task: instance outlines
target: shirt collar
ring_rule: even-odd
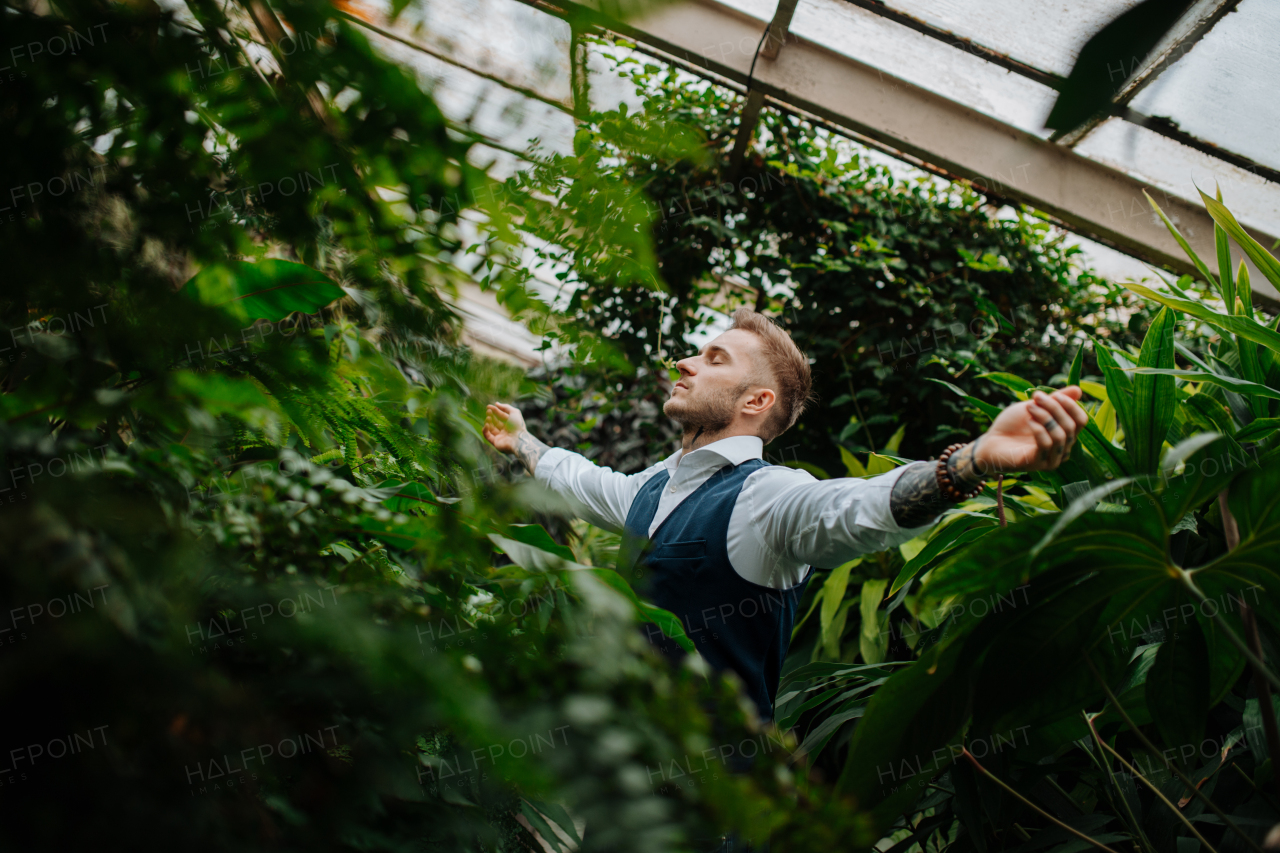
[[[686,467],[722,467],[724,462],[735,466],[751,459],[763,458],[763,441],[759,436],[745,435],[739,435],[721,439],[696,449],[687,454],[687,461],[682,464]],[[667,470],[674,474],[685,455],[681,448],[663,461]]]

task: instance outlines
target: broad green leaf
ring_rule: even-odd
[[[558,803],[549,803],[531,800],[527,800],[521,805],[530,804],[544,817],[554,822],[575,845],[581,845],[582,841],[578,834],[577,829],[566,809]]]
[[[1158,499],[1168,523],[1172,525],[1215,495],[1235,477],[1249,467],[1254,460],[1228,435],[1219,435],[1216,439],[1193,449],[1202,440],[1199,435],[1179,444],[1168,456],[1193,450],[1176,474],[1177,462],[1166,465],[1165,482]]]
[[[842,460],[846,466],[849,477],[859,478],[863,478],[867,476],[867,472],[865,466],[857,459],[855,455],[842,446],[839,447]]]
[[[1244,314],[1251,319],[1255,318],[1249,271],[1242,259],[1239,266],[1236,277],[1236,284],[1237,296]]]
[[[190,279],[184,286],[186,292],[206,305],[224,308],[242,321],[264,320],[275,322],[295,312],[311,314],[345,296],[345,291],[325,275],[302,264],[276,259],[265,259],[255,263],[231,262],[208,267]]]
[[[1098,427],[1104,438],[1109,442],[1113,442],[1117,431],[1117,419],[1115,411],[1109,400],[1104,400],[1091,417]]]
[[[870,453],[866,467],[868,477],[890,472],[900,465],[899,463],[884,455],[876,453]]]
[[[1213,432],[1199,434],[1185,440],[1170,449],[1162,461],[1162,474],[1167,478],[1173,475],[1177,467],[1203,448],[1219,440],[1223,435]]]
[[[838,656],[840,636],[831,636],[837,613],[844,599],[851,570],[861,562],[860,558],[841,565],[832,571],[826,580],[821,591],[822,602],[819,614],[822,644],[827,650],[830,657]]]
[[[981,400],[968,394],[957,386],[951,383],[931,377],[926,377],[928,380],[944,386],[958,395],[992,419],[996,418],[1002,410],[996,406]]]
[[[1259,418],[1237,432],[1234,437],[1239,443],[1256,442],[1263,441],[1280,429],[1280,418]]]
[[[1198,622],[1194,619],[1176,622],[1166,633],[1166,637],[1147,676],[1146,685],[1147,709],[1166,746],[1179,746],[1183,744],[1199,744],[1203,736],[1209,710],[1210,678],[1208,648]],[[1177,603],[1184,604],[1190,599],[1188,595]]]
[[[397,512],[420,508],[430,505],[439,505],[459,502],[461,498],[436,496],[429,488],[418,482],[399,483],[388,480],[378,485],[377,490],[387,494],[382,505],[391,510]]]
[[[172,392],[188,396],[199,400],[202,408],[211,414],[236,416],[244,420],[254,409],[269,412],[274,410],[273,401],[254,380],[246,378],[229,377],[219,373],[204,373],[182,370],[171,374]]]
[[[1140,367],[1132,371],[1138,375],[1154,375],[1183,378],[1189,381],[1206,382],[1246,396],[1255,396],[1280,400],[1280,390],[1255,382],[1238,379],[1221,374],[1190,370],[1161,368]]]
[[[1055,518],[1054,525],[1046,532],[1044,536],[1030,551],[1030,557],[1034,558],[1049,545],[1065,528],[1082,515],[1093,510],[1097,503],[1107,496],[1127,486],[1133,479],[1126,477],[1103,484],[1093,488],[1080,497],[1075,499]]]
[[[906,425],[904,424],[893,434],[883,448],[884,452],[890,454],[898,454],[900,445],[905,435]]]
[[[1013,374],[1005,372],[992,372],[981,374],[976,378],[987,379],[1013,391],[1020,401],[1028,398],[1036,386],[1032,383]]]
[[[1220,292],[1228,314],[1236,314],[1236,302],[1235,283],[1232,273],[1232,263],[1229,239],[1224,229],[1216,223],[1214,228],[1218,267],[1220,278]]]
[[[1208,701],[1209,708],[1215,707],[1236,684],[1246,665],[1246,659],[1238,647],[1227,638],[1221,627],[1209,615],[1209,608],[1199,604],[1196,617],[1207,645],[1208,651],[1210,679]],[[1252,594],[1246,594],[1246,599],[1251,598]]]
[[[531,826],[549,847],[556,853],[561,853],[570,849],[552,829],[548,822],[535,806],[529,800],[521,799],[521,813]]]
[[[1145,372],[1141,368],[1170,369],[1174,367],[1174,334],[1176,327],[1176,313],[1164,307],[1153,321],[1144,338],[1138,361],[1138,374],[1133,381],[1133,433],[1126,428],[1125,445],[1137,473],[1151,473],[1156,471],[1163,445],[1173,422],[1176,399],[1175,381],[1172,377]]]
[[[1077,435],[1078,444],[1109,474],[1113,477],[1125,476],[1133,473],[1133,465],[1127,452],[1113,444],[1111,440],[1104,436],[1097,424],[1090,420]]]
[[[1083,380],[1078,383],[1083,390],[1100,401],[1109,401],[1105,386],[1088,380]]]
[[[1104,378],[1108,400],[1116,410],[1120,425],[1124,432],[1127,446],[1135,429],[1136,416],[1133,395],[1133,381],[1116,360],[1113,353],[1104,345],[1095,340],[1094,345],[1095,356]],[[1132,451],[1128,455],[1133,458]]]
[[[1192,249],[1190,245],[1168,218],[1164,212],[1144,189],[1143,193],[1150,205],[1157,214],[1184,252],[1191,260],[1206,282],[1221,290],[1218,279]]]
[[[586,566],[522,541],[490,533],[488,538],[517,565],[527,571],[538,573],[554,573],[577,572],[591,575],[619,594],[633,606],[638,617],[643,621],[655,624],[670,638],[688,652],[696,651],[694,645],[687,636],[678,617],[672,613],[640,599],[630,585],[617,571]]]
[[[1263,325],[1248,317],[1223,315],[1198,302],[1171,296],[1134,283],[1126,283],[1125,287],[1140,295],[1201,320],[1223,331],[1231,333],[1263,345],[1274,352],[1280,352],[1280,332]]]
[[[860,604],[861,624],[859,647],[865,663],[870,664],[878,664],[883,661],[889,638],[882,629],[888,614],[879,613],[879,607],[889,580],[883,578],[865,581],[860,592]]]
[[[972,733],[1003,733],[1024,725],[1040,725],[1098,702],[1105,694],[1085,662],[1086,653],[1103,674],[1114,677],[1124,670],[1130,651],[1108,641],[1107,625],[1123,611],[1112,611],[1116,602],[1127,603],[1133,598],[1135,565],[1113,560],[1105,571],[1091,576],[1087,571],[1089,556],[1073,549],[1055,556],[1059,563],[1055,570],[1032,581],[1026,599],[1015,597],[1018,606],[985,618],[967,646],[971,654],[985,648],[980,669],[975,682]]]
[[[1069,370],[1067,381],[1067,385],[1080,385],[1082,372],[1085,346],[1083,342],[1078,348]]]
[[[985,516],[966,516],[939,527],[923,549],[906,562],[889,590],[887,595],[894,595],[909,581],[942,554],[982,536],[997,524],[996,520]]]
[[[967,660],[961,653],[963,645],[958,635],[955,640],[930,647],[917,662],[894,674],[872,697],[861,721],[854,731],[844,769],[838,783],[838,789],[854,797],[859,807],[864,809],[890,799],[893,788],[902,786],[917,775],[932,775],[950,762],[950,752],[943,747],[957,737],[968,715],[969,685],[956,668]],[[907,791],[910,803],[918,797],[918,791]]]
[[[1201,197],[1211,217],[1244,251],[1247,256],[1259,268],[1275,288],[1280,289],[1280,262],[1243,229],[1225,205],[1200,191]]]
[[[511,524],[508,529],[508,533],[511,539],[556,555],[565,560],[573,561],[574,555],[568,547],[556,543],[545,529],[540,524]]]

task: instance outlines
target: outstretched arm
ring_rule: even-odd
[[[951,503],[944,497],[938,482],[935,462],[917,462],[907,466],[895,484],[890,495],[890,510],[895,522],[901,528],[914,528],[924,525],[941,514]],[[981,482],[982,478],[975,465],[974,454],[976,443],[969,443],[953,454],[947,462],[953,481],[966,491]]]
[[[482,434],[489,443],[500,451],[515,455],[532,476],[565,499],[576,514],[599,527],[616,532],[623,528],[630,505],[645,478],[641,475],[625,475],[597,465],[579,454],[563,449],[550,447],[530,434],[519,410],[505,403],[495,403],[488,406]]]
[[[831,568],[857,557],[899,545],[917,535],[952,505],[938,484],[935,462],[918,462],[869,479],[845,478],[817,481],[803,472],[772,469],[759,486],[747,485],[750,528],[780,560]],[[1005,409],[980,439],[956,451],[947,461],[952,482],[965,492],[999,472],[1055,469],[1069,454],[1077,433],[1089,416],[1074,402],[1080,397],[1080,389],[1073,387],[1047,395],[1037,391],[1031,399]]]
[[[502,403],[493,403],[487,407],[485,423],[482,432],[485,439],[499,451],[514,454],[522,463],[531,476],[535,474],[538,462],[545,452],[549,450],[549,446],[535,438],[528,432],[521,412],[513,406]]]
[[[952,480],[963,489],[973,488],[988,475],[1002,472],[1052,470],[1069,458],[1078,430],[1088,422],[1088,416],[1077,403],[1082,393],[1076,385],[1049,395],[1037,390],[1030,399],[1006,408],[994,421],[990,430],[977,441],[966,445],[951,456],[947,463]],[[915,463],[903,471],[890,496],[891,512],[896,523],[905,529],[920,526],[940,514],[949,503],[938,485],[935,464]]]

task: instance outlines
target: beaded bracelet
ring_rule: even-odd
[[[953,481],[949,470],[948,461],[953,453],[965,446],[964,444],[952,444],[945,449],[937,461],[935,471],[937,482],[944,497],[955,503],[971,499],[980,494],[983,488],[983,483],[979,482],[970,492],[963,492]]]

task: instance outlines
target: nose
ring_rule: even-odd
[[[680,360],[675,364],[680,373],[682,378],[697,374],[694,363],[696,357],[691,357]]]

